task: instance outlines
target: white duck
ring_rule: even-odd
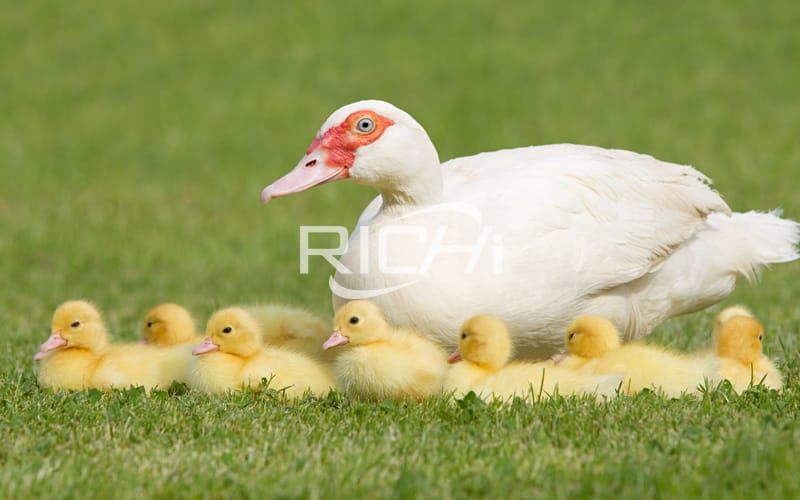
[[[667,318],[707,307],[730,295],[739,276],[754,279],[763,265],[796,260],[800,226],[773,213],[732,213],[718,193],[709,187],[710,179],[691,167],[664,162],[633,152],[567,144],[510,149],[459,158],[440,164],[437,151],[423,128],[408,114],[385,101],[369,100],[346,105],[329,116],[297,167],[262,191],[262,201],[298,192],[323,183],[346,178],[375,187],[381,193],[362,213],[331,284],[335,310],[348,300],[369,298],[378,304],[392,323],[422,331],[449,349],[455,347],[452,332],[478,309],[498,316],[510,327],[518,357],[542,358],[561,350],[564,330],[577,315],[600,314],[612,320],[628,340],[642,337]]]

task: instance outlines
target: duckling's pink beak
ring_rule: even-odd
[[[331,348],[349,343],[349,338],[343,335],[340,330],[335,330],[328,339],[324,342],[322,346],[323,350],[327,350]]]
[[[211,337],[206,337],[203,342],[195,347],[192,351],[192,355],[200,355],[220,350],[220,346],[214,343]]]
[[[563,352],[556,355],[555,355],[551,358],[556,365],[565,360],[569,355],[570,354],[566,351]]]
[[[65,346],[67,342],[62,336],[60,330],[52,333],[50,337],[46,341],[40,345],[40,350],[36,353],[34,357],[34,361],[38,361],[44,358],[45,354],[49,351],[55,349]]]
[[[261,202],[266,203],[274,198],[292,194],[306,190],[317,185],[349,177],[348,169],[343,166],[329,166],[324,162],[322,148],[317,147],[305,156],[294,169],[262,190],[261,195]]]
[[[447,361],[449,364],[453,364],[462,361],[463,359],[459,350],[457,349],[448,357]]]

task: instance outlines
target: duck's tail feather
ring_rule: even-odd
[[[780,218],[780,210],[728,214],[714,213],[707,216],[707,225],[671,255],[659,268],[626,286],[625,295],[629,314],[618,322],[627,339],[639,338],[670,317],[700,310],[724,299],[733,291],[739,277],[755,282],[766,265],[793,261],[800,257],[797,246],[800,241],[800,224],[794,221]]]
[[[711,214],[708,218],[709,230],[702,232],[700,237],[707,233],[711,237],[711,232],[719,233],[715,237],[720,248],[721,257],[728,261],[730,270],[752,282],[757,280],[763,267],[771,264],[788,262],[798,259],[798,243],[800,243],[800,224],[792,220],[780,218],[781,210],[766,212],[751,211],[744,213],[734,213],[729,217],[723,214]]]

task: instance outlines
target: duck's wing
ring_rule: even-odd
[[[561,266],[591,290],[607,289],[633,280],[656,268],[673,252],[705,226],[705,218],[712,213],[730,214],[730,210],[719,194],[710,187],[710,180],[692,167],[659,161],[652,157],[627,151],[565,144],[505,150],[452,160],[444,164],[446,199],[476,205],[484,217],[483,224],[503,229],[503,245],[534,258],[547,257],[548,266]]]

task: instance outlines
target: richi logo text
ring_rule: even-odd
[[[392,292],[414,284],[424,278],[433,276],[444,263],[449,272],[460,272],[468,276],[479,272],[483,274],[501,274],[503,270],[503,253],[502,236],[491,227],[483,225],[480,213],[469,204],[451,203],[417,210],[389,219],[384,219],[374,225],[362,225],[358,230],[359,236],[353,244],[358,245],[356,262],[349,258],[350,268],[338,258],[348,252],[350,235],[347,228],[342,226],[300,226],[299,240],[300,260],[300,274],[308,274],[310,257],[321,257],[336,270],[336,276],[329,277],[329,287],[334,294],[347,300],[368,299]],[[352,289],[341,283],[354,273],[364,275],[373,273],[401,278],[389,287],[370,289]],[[318,248],[311,245],[311,235],[333,235],[337,242],[334,247]],[[398,254],[413,255],[412,262],[397,263]]]

